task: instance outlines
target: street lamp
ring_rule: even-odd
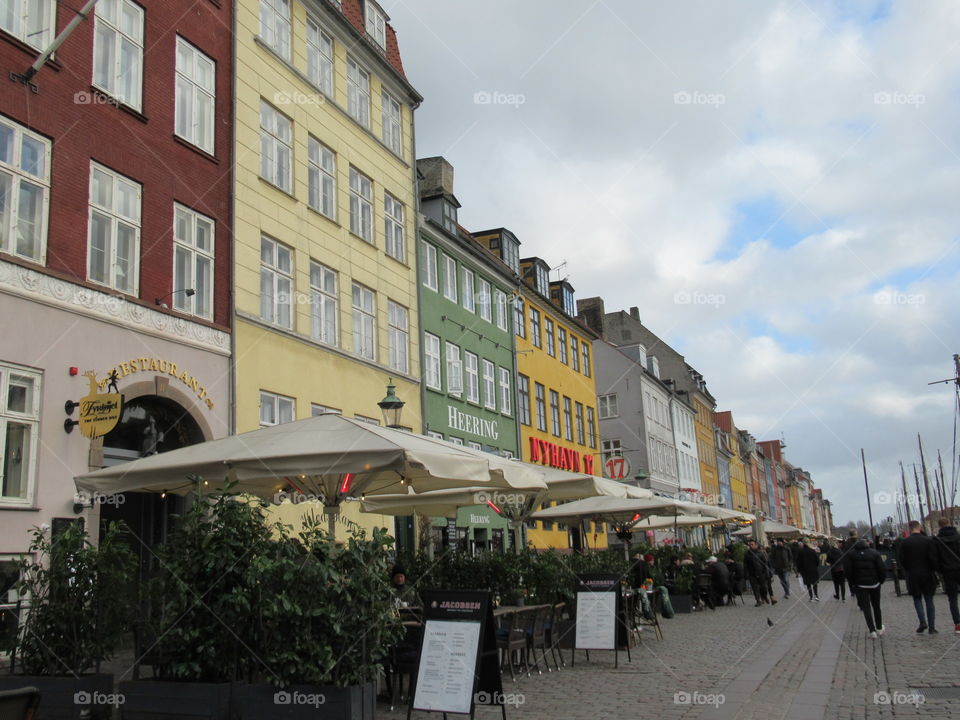
[[[398,429],[401,428],[400,421],[401,414],[405,403],[396,396],[395,391],[395,386],[392,382],[392,378],[388,378],[387,390],[387,394],[378,404],[382,412],[385,427]]]
[[[644,487],[644,481],[648,480],[650,476],[646,471],[641,468],[634,476],[634,479],[637,483],[637,487]]]

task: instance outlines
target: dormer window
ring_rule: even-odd
[[[537,264],[535,267],[535,286],[537,291],[542,295],[549,298],[549,284],[548,271],[544,266]]]
[[[452,235],[456,235],[458,222],[457,215],[457,209],[455,205],[447,200],[442,201],[442,225],[444,229]]]
[[[502,239],[501,258],[515,273],[520,274],[519,242],[505,234]]]
[[[561,288],[561,305],[563,310],[567,315],[572,317],[576,315],[574,304],[574,295],[571,288],[565,286]]]
[[[365,4],[365,25],[367,34],[371,37],[382,50],[386,50],[386,18],[382,11],[373,3],[368,0]]]

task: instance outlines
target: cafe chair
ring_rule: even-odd
[[[696,585],[698,600],[706,604],[711,610],[715,610],[715,606],[713,601],[712,576],[708,573],[701,573],[697,576]]]
[[[501,669],[505,659],[508,664],[512,681],[516,682],[514,659],[515,654],[526,652],[526,636],[522,622],[521,612],[514,612],[507,616],[505,626],[496,633],[496,643],[501,656]]]
[[[22,688],[0,691],[0,717],[4,720],[33,720],[38,717],[38,710],[41,698],[39,688],[28,686]]]
[[[527,637],[527,652],[532,654],[538,674],[542,675],[537,658],[537,649],[539,652],[549,673],[552,671],[546,656],[547,648],[546,631],[546,627],[550,620],[553,608],[549,605],[542,605],[530,613],[534,616],[531,633]],[[528,676],[530,675],[528,667]]]
[[[408,694],[412,692],[414,680],[418,669],[419,652],[422,635],[422,626],[406,625],[403,639],[390,650],[388,667],[386,677],[391,699],[390,704],[391,713],[402,698],[403,683],[404,677],[408,678],[407,690]]]
[[[566,666],[559,640],[560,628],[560,624],[563,618],[565,603],[560,602],[552,606],[552,610],[549,621],[545,627],[546,642],[557,670]]]

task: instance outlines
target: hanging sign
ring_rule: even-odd
[[[78,422],[81,433],[88,438],[92,439],[106,435],[118,424],[122,413],[123,405],[123,395],[118,392],[100,393],[94,371],[88,371],[84,374],[88,379],[90,390],[88,395],[81,398],[77,406],[79,410]],[[116,390],[116,384],[111,384],[111,389]]]

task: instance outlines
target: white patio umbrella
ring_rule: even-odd
[[[762,530],[764,534],[782,537],[798,537],[803,533],[800,529],[776,521],[766,520],[762,524]],[[742,536],[755,535],[754,527],[748,527],[734,532],[733,535]]]
[[[460,487],[545,488],[541,475],[531,466],[526,467],[491,455],[475,453],[453,444],[400,430],[380,427],[337,415],[327,414],[194,445],[81,475],[74,479],[79,491],[109,494],[138,491],[186,494],[197,489],[206,492],[222,491],[228,482],[236,482],[235,490],[274,500],[287,490],[323,501],[331,533],[341,504],[345,498],[399,492],[409,488],[426,491]]]
[[[722,523],[721,519],[699,515],[694,515],[688,516],[684,515],[668,516],[649,516],[638,521],[631,527],[635,530],[650,530],[679,528],[698,527]]]

